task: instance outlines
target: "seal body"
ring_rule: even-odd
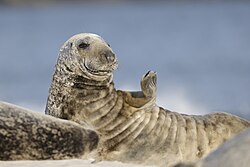
[[[250,130],[248,127],[248,129],[242,132],[238,135],[237,135],[220,146],[213,152],[203,159],[194,163],[184,164],[178,164],[173,167],[226,167],[239,167],[237,166],[244,167],[249,167],[250,161]]]
[[[155,103],[156,99],[156,82],[157,78],[155,72],[150,71],[143,76],[141,80],[141,91],[135,92],[116,90],[112,79],[112,72],[117,68],[117,58],[108,44],[100,37],[94,34],[79,34],[69,39],[61,48],[50,90],[46,109],[46,113],[61,118],[75,121],[83,125],[87,125],[93,127],[100,136],[100,142],[98,146],[99,159],[108,160],[116,160],[124,162],[130,162],[151,165],[169,166],[175,163],[183,161],[192,161],[202,158],[221,144],[250,125],[249,121],[240,118],[226,113],[215,113],[202,116],[192,116],[169,111],[160,107]]]
[[[91,151],[97,147],[98,139],[98,135],[94,131],[86,129],[73,122],[59,119],[39,113],[32,112],[14,105],[6,103],[0,102],[0,160],[31,160],[54,159],[81,158]]]

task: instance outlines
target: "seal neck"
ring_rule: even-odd
[[[109,96],[114,90],[114,84],[112,80],[112,75],[101,81],[91,80],[87,78],[82,75],[78,75],[74,72],[65,68],[56,68],[52,81],[52,83],[49,92],[46,109],[45,113],[64,119],[71,119],[74,117],[74,113],[70,113],[70,111],[75,112],[80,112],[81,109],[86,108],[86,105],[99,100],[106,96]]]
[[[114,85],[112,80],[112,76],[111,76],[106,79],[101,81],[91,80],[81,75],[73,75],[73,77],[72,75],[70,79],[69,77],[69,81],[71,82],[71,87],[74,89],[89,89],[91,90],[96,89],[100,90],[98,89],[108,88],[112,85]]]
[[[57,64],[53,78],[54,81],[58,83],[61,85],[61,86],[70,88],[68,87],[79,89],[85,89],[85,88],[89,89],[93,89],[101,87],[103,88],[105,87],[109,88],[108,87],[113,84],[113,74],[110,74],[106,76],[102,76],[98,77],[99,76],[94,76],[88,75],[88,71],[84,71],[78,66],[68,67],[68,65],[63,61],[61,61]]]

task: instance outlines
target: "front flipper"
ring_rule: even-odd
[[[156,96],[156,92],[157,88],[156,86],[157,78],[156,73],[152,71],[148,71],[142,78],[141,83],[141,90],[143,91],[133,92],[123,92],[125,95],[125,99],[126,103],[133,107],[139,108],[142,107],[148,103],[152,101],[155,102]]]
[[[157,77],[156,72],[152,71],[148,71],[143,77],[141,81],[141,88],[143,93],[145,97],[151,99],[156,98],[156,94],[157,86],[156,88],[157,81]]]

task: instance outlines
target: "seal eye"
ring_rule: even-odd
[[[82,42],[83,43],[79,44],[79,48],[85,49],[91,44],[89,44]]]

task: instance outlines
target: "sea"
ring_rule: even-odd
[[[59,3],[43,5],[0,5],[0,100],[22,106],[38,112],[44,112],[49,89],[60,47],[71,36],[78,33],[89,32],[101,35],[111,46],[119,59],[119,66],[114,75],[115,89],[128,90],[140,90],[140,78],[149,70],[157,71],[157,104],[169,110],[187,114],[204,114],[212,112],[226,112],[250,119],[250,1],[152,1],[132,1],[120,2],[110,1],[106,3]]]

